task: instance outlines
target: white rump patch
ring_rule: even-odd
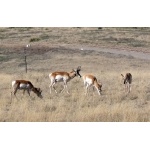
[[[90,86],[92,83],[92,79],[86,78],[85,82],[86,81]]]
[[[13,88],[16,83],[16,81],[12,81],[12,86]]]

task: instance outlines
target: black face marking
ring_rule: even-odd
[[[81,71],[79,70],[77,70],[77,75],[81,77],[80,78],[82,77],[79,72]]]

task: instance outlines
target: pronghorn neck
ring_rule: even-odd
[[[39,97],[42,98],[41,92],[42,92],[40,89],[40,88],[33,87],[31,90]]]
[[[124,84],[125,84],[129,83],[130,85],[132,81],[132,77],[131,73],[126,73],[126,75],[125,76],[121,74],[122,78],[123,76]]]
[[[37,88],[33,87],[31,90],[36,94],[38,93]]]
[[[94,78],[93,85],[98,88],[99,86],[99,85],[96,78]]]
[[[93,82],[94,86],[98,87],[98,84],[97,80],[94,80],[94,84]]]
[[[72,79],[76,76],[75,71],[74,73],[73,71],[69,73],[70,80],[71,79]]]

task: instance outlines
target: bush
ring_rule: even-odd
[[[36,42],[40,40],[40,38],[31,38],[29,42]]]

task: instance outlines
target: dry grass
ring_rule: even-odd
[[[73,46],[79,45],[107,47],[114,48],[131,49],[131,48],[138,51],[143,51],[150,52],[149,50],[150,42],[150,28],[105,28],[99,29],[94,27],[92,28],[64,28],[66,27],[60,28],[45,28],[47,27],[39,28],[25,28],[21,27],[23,28],[1,28],[0,31],[0,39],[2,44],[7,42],[7,46],[21,45],[25,43],[31,42],[34,43],[38,42],[39,45],[75,45]]]
[[[32,92],[31,97],[31,101],[27,94],[23,95],[21,90],[17,93],[18,101],[15,97],[11,102],[10,95],[10,81],[13,79],[11,75],[7,75],[5,74],[0,76],[2,81],[1,94],[1,99],[0,104],[1,110],[0,121],[149,121],[150,112],[149,101],[150,92],[147,83],[147,78],[149,78],[150,73],[144,73],[144,76],[140,77],[141,74],[134,71],[133,74],[135,79],[132,87],[132,91],[128,96],[124,92],[124,87],[119,80],[115,82],[115,78],[119,78],[117,73],[113,72],[106,78],[105,75],[99,75],[104,84],[102,95],[103,96],[99,96],[95,90],[94,95],[91,90],[88,96],[84,95],[83,83],[81,79],[78,78],[74,79],[68,84],[71,94],[69,95],[65,92],[61,94],[56,94],[53,92],[50,96],[48,85],[48,77],[46,74],[33,72],[28,75],[20,75],[20,79],[21,78],[26,79],[30,79],[37,87],[41,87],[43,91],[43,99],[39,99]],[[62,87],[60,84],[56,86],[58,91],[60,91]],[[19,76],[15,74],[14,78],[18,78]],[[144,85],[139,87],[139,84]],[[41,78],[44,77],[44,79]]]
[[[60,121],[100,121],[105,122],[120,121],[150,121],[150,109],[149,105],[150,101],[150,71],[150,62],[147,60],[140,60],[128,57],[95,51],[83,51],[76,49],[72,46],[72,48],[68,48],[68,46],[63,43],[70,44],[73,40],[75,45],[85,44],[83,41],[79,42],[83,36],[86,36],[84,40],[88,42],[97,35],[94,28],[84,28],[86,29],[78,28],[71,28],[71,30],[67,30],[67,28],[60,28],[60,30],[52,28],[41,28],[41,33],[38,32],[40,28],[1,28],[0,32],[6,34],[1,41],[1,57],[6,59],[1,59],[0,74],[0,81],[1,79],[0,88],[1,91],[0,96],[0,121]],[[71,94],[69,96],[65,91],[61,94],[55,94],[54,90],[50,96],[49,92],[49,82],[48,73],[59,70],[62,71],[69,71],[79,65],[82,66],[81,75],[88,73],[94,74],[103,84],[103,88],[102,96],[99,96],[96,89],[94,93],[91,90],[88,96],[84,95],[83,81],[79,78],[75,78],[67,84]],[[15,79],[23,79],[30,80],[36,87],[40,87],[43,91],[43,99],[37,98],[35,94],[31,92],[31,101],[27,93],[23,95],[21,90],[17,92],[18,101],[14,96],[11,101],[11,81]],[[41,38],[41,34],[43,35],[43,39],[32,44],[33,46],[27,51],[28,73],[25,75],[23,56],[23,45],[32,38]],[[125,74],[127,72],[131,72],[133,76],[133,82],[131,94],[126,94],[124,91],[124,86],[120,75],[121,73]],[[128,37],[129,32],[127,33],[121,28],[117,35],[117,29],[105,28],[98,32],[101,32],[107,36],[112,32],[116,31],[115,37],[122,38],[122,32]],[[56,84],[57,91],[61,91],[63,84]],[[134,37],[140,29],[131,29],[134,31],[132,35]],[[74,30],[79,31],[74,35],[70,36]],[[142,36],[149,35],[145,34],[137,37],[136,40],[142,38]],[[60,36],[56,39],[56,32]],[[95,35],[89,34],[94,31]],[[15,35],[17,31],[19,38]],[[53,44],[49,43],[52,39]],[[96,46],[99,42],[92,45]],[[143,29],[142,33],[147,29]],[[7,40],[8,44],[4,44]],[[87,39],[87,32],[89,36]],[[127,41],[126,46],[129,45]]]

